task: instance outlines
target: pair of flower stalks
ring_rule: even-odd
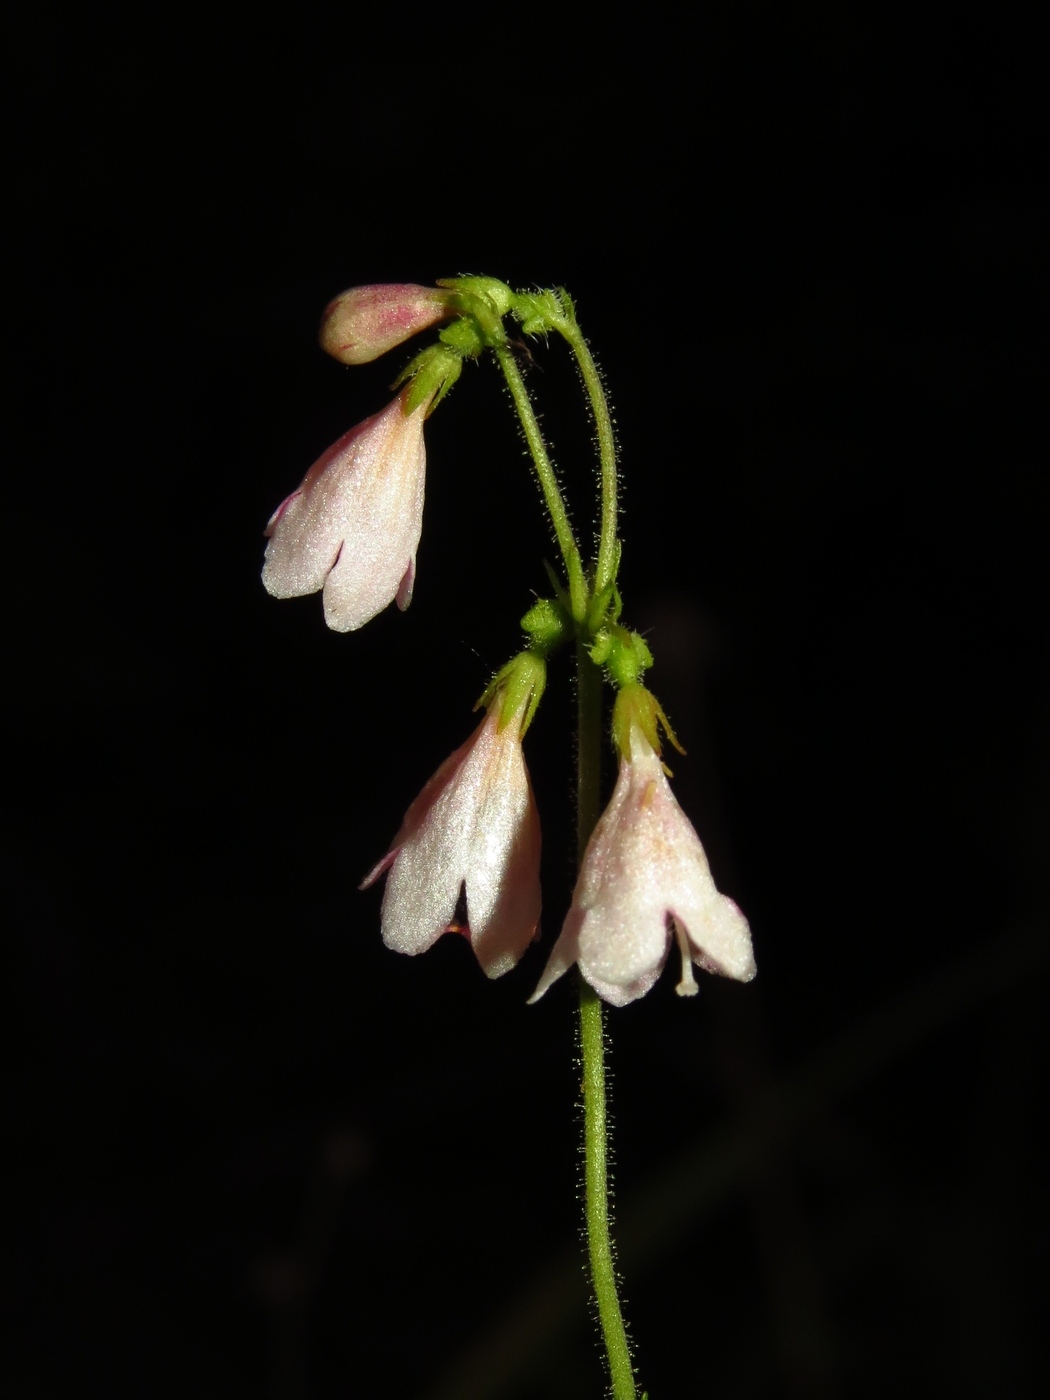
[[[345,364],[364,364],[441,322],[440,338],[412,361],[395,384],[397,395],[387,408],[352,429],[323,454],[269,521],[263,583],[280,599],[322,591],[326,623],[339,632],[356,630],[394,601],[404,610],[412,598],[423,511],[425,475],[424,422],[461,373],[463,362],[493,351],[508,379],[563,556],[566,579],[551,576],[556,596],[538,601],[521,622],[530,645],[498,673],[477,704],[487,712],[473,735],[443,763],[411,805],[389,851],[361,883],[365,889],[386,874],[381,930],[387,947],[412,955],[426,951],[446,931],[466,934],[488,977],[510,971],[539,933],[541,828],[521,743],[545,687],[547,656],[564,643],[576,640],[617,689],[611,728],[620,766],[614,793],[586,845],[570,910],[531,1000],[541,997],[574,963],[604,1001],[624,1006],[652,988],[675,941],[681,954],[680,995],[696,993],[693,965],[747,982],[755,973],[748,923],[734,901],[716,891],[700,839],[669,788],[659,730],[679,747],[657,700],[640,681],[653,658],[641,637],[620,626],[615,573],[620,548],[615,536],[615,457],[602,501],[602,536],[595,568],[586,576],[503,322],[510,315],[526,335],[563,334],[578,355],[601,432],[604,397],[566,292],[518,293],[495,279],[470,277],[440,282],[436,287],[385,285],[350,289],[327,306],[320,329],[322,347]],[[455,921],[465,891],[466,925]]]

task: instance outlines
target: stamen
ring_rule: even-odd
[[[672,915],[672,924],[679,948],[682,961],[682,978],[675,988],[679,996],[692,996],[698,993],[698,988],[693,971],[692,957],[687,935],[684,929]]]

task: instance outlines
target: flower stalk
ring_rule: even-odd
[[[573,615],[579,622],[586,614],[587,593],[580,556],[553,465],[551,461],[527,390],[512,351],[505,344],[495,351],[520,421],[567,574]]]
[[[554,323],[573,351],[585,386],[593,416],[598,441],[601,476],[600,532],[594,579],[594,594],[598,595],[615,581],[617,558],[618,474],[616,442],[607,400],[599,372],[573,313],[558,319]]]

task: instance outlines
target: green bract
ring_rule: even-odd
[[[397,378],[392,387],[397,388],[408,381],[412,381],[407,400],[407,411],[411,411],[424,404],[429,404],[428,412],[432,412],[458,379],[462,369],[463,357],[443,344],[429,347],[416,356]]]
[[[502,729],[524,706],[525,710],[519,733],[524,735],[532,720],[546,685],[546,665],[544,659],[534,651],[529,650],[521,653],[500,669],[474,707],[500,705],[499,725]]]
[[[639,728],[655,753],[659,756],[663,750],[658,733],[661,728],[674,748],[681,754],[685,752],[678,740],[662,708],[654,695],[638,682],[632,682],[625,685],[618,693],[613,710],[612,730],[614,743],[621,757],[628,758],[630,754],[630,732],[633,725]]]

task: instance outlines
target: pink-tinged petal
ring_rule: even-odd
[[[381,913],[383,941],[390,949],[409,955],[417,955],[428,950],[448,929],[454,918],[462,883],[458,871],[461,865],[454,840],[447,843],[425,839],[401,848],[388,872]]]
[[[537,933],[541,902],[538,876],[541,844],[539,819],[519,740],[507,738],[505,734],[493,737],[496,749],[475,809],[474,834],[470,854],[470,872],[466,880],[467,911],[472,945],[486,975],[493,979],[514,967]]]
[[[385,855],[368,873],[362,880],[358,887],[359,891],[368,890],[390,867],[397,856],[397,848],[394,848]]]
[[[382,284],[349,289],[331,301],[323,314],[319,341],[325,351],[344,363],[354,365],[370,362],[417,334],[447,318],[452,294],[444,289],[408,284]]]
[[[348,432],[312,466],[298,491],[281,504],[271,521],[262,582],[274,597],[296,597],[323,589],[326,623],[336,631],[351,631],[363,625],[400,595],[406,575],[412,572],[422,526],[425,480],[424,405],[406,416],[404,391],[383,411]]]
[[[733,900],[716,892],[716,898],[700,912],[681,913],[673,910],[685,928],[694,961],[705,970],[745,982],[753,979],[756,973],[748,921]]]
[[[445,791],[457,776],[477,738],[477,731],[446,759],[445,759],[410,805],[392,844],[389,859],[403,846],[414,839]]]
[[[356,439],[360,429],[355,428],[338,440],[311,468],[302,486],[282,503],[267,526],[268,542],[262,576],[264,586],[271,595],[280,598],[303,596],[321,589],[341,550],[346,528],[345,513],[338,508],[338,486],[352,472]]]
[[[302,495],[302,488],[299,488],[284,499],[271,516],[264,531],[264,537],[268,538],[273,534],[274,528],[293,501]]]
[[[567,915],[562,931],[554,945],[545,968],[534,992],[528,1000],[530,1005],[539,1000],[553,984],[563,976],[579,960],[579,929],[584,917],[583,911],[574,904]]]
[[[382,915],[383,939],[389,948],[413,955],[427,950],[452,924],[461,890],[465,889],[470,941],[485,972],[494,978],[514,966],[536,933],[540,909],[540,837],[538,815],[521,750],[519,714],[500,731],[498,705],[493,706],[472,737],[439,768],[409,810],[388,855],[366,878],[369,884],[387,869]]]

